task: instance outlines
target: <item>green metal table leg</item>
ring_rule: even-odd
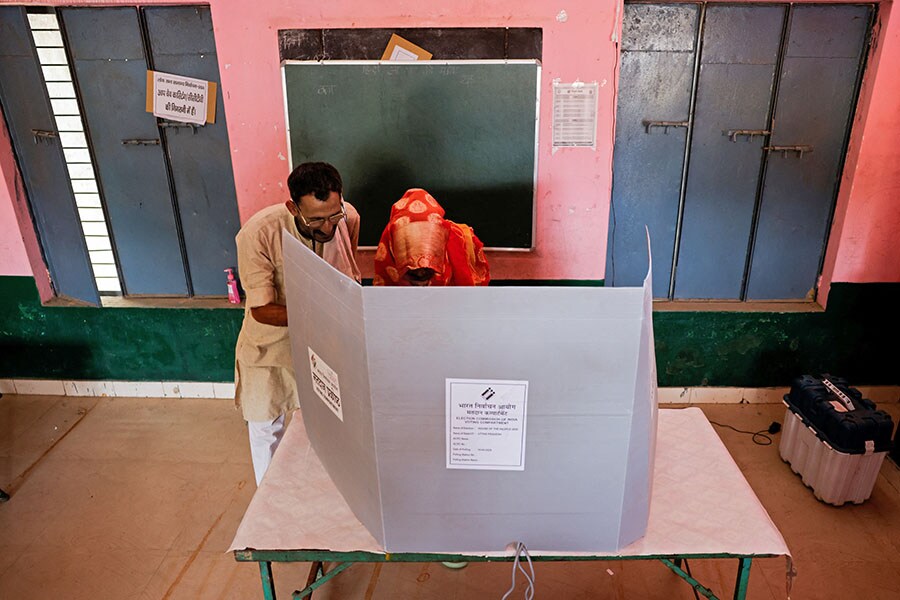
[[[738,559],[739,563],[734,595],[734,600],[744,600],[747,594],[752,558],[748,557]]]
[[[271,562],[266,561],[259,563],[261,577],[264,597],[265,600],[276,600],[276,596],[272,571]]]
[[[306,587],[308,587],[314,583],[317,579],[324,575],[324,564],[320,561],[314,561],[311,565],[306,584]],[[311,593],[309,597],[311,598]]]
[[[317,588],[321,586],[344,570],[357,563],[348,562],[336,564],[334,568],[317,579],[302,590],[298,590],[294,592],[293,597],[294,600],[300,600],[309,597]]]
[[[684,566],[683,568],[689,576],[693,577],[688,559],[680,557],[675,560],[675,565],[682,568],[682,561]],[[694,596],[695,600],[700,600],[697,589],[693,589],[692,592]]]
[[[667,567],[692,586],[694,590],[703,595],[710,600],[718,600],[718,597],[709,589],[704,586],[677,565],[672,560],[666,559],[660,559]]]

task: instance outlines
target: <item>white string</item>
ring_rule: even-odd
[[[533,564],[529,553],[523,542],[516,542],[516,553],[514,559],[511,580],[511,586],[508,591],[504,594],[501,600],[507,600],[511,594],[515,591],[516,585],[516,575],[517,571],[521,571],[527,582],[527,584],[524,595],[525,600],[533,600],[535,592],[535,576]],[[520,560],[523,553],[528,564],[530,573],[525,570]]]

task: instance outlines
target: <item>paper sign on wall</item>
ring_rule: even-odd
[[[451,469],[501,470],[524,470],[526,422],[527,381],[446,379],[446,468]]]
[[[553,149],[577,147],[596,149],[597,113],[599,90],[597,82],[587,84],[580,82],[565,84],[554,81],[553,88],[553,104],[552,145]]]
[[[178,75],[147,70],[147,103],[146,110],[161,118],[175,121],[198,124],[215,123],[216,83]]]
[[[429,60],[434,56],[430,52],[395,34],[392,34],[381,60],[394,61],[410,61]]]
[[[341,421],[343,421],[342,404],[340,394],[339,382],[337,373],[326,364],[312,349],[308,347],[312,384],[313,389],[316,394]]]

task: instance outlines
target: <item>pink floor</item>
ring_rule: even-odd
[[[13,498],[0,506],[0,599],[148,599],[263,598],[256,564],[238,564],[225,552],[255,488],[243,422],[227,400],[89,398],[5,395],[0,400],[0,484]],[[798,574],[791,597],[795,599],[900,599],[900,469],[886,460],[869,502],[837,508],[820,503],[779,458],[776,446],[755,446],[747,436],[721,429],[717,430],[794,553]],[[472,564],[457,572],[435,564],[356,565],[316,592],[315,599],[499,599],[509,586],[510,564]],[[692,589],[659,563],[615,561],[599,563],[537,563],[537,599],[692,599]],[[709,418],[744,429],[760,430],[784,416],[781,404],[702,406]],[[752,566],[748,599],[785,599],[783,559],[759,559]],[[693,561],[693,575],[724,598],[732,597],[736,561]],[[274,565],[278,598],[286,598],[306,581],[307,565]],[[900,404],[881,405],[899,420]],[[512,598],[522,598],[522,584]]]

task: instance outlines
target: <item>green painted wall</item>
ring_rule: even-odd
[[[659,385],[664,386],[735,386],[760,387],[788,385],[794,376],[804,373],[829,373],[844,376],[857,385],[900,385],[900,316],[897,312],[900,284],[856,284],[838,283],[832,285],[827,311],[810,313],[720,312],[654,312],[654,321]]]
[[[900,384],[900,314],[897,310],[900,284],[833,284],[827,311],[807,313],[718,312],[654,312],[659,385],[664,386],[741,386],[754,387],[786,385],[796,374],[826,372],[843,375],[855,384]],[[201,381],[231,381],[233,374],[234,345],[241,323],[242,311],[233,309],[170,309],[42,307],[32,277],[0,277],[0,378]]]
[[[198,381],[233,381],[234,346],[244,312],[234,309],[168,309],[45,307],[41,305],[33,277],[0,277],[0,378],[29,378],[107,380]]]

